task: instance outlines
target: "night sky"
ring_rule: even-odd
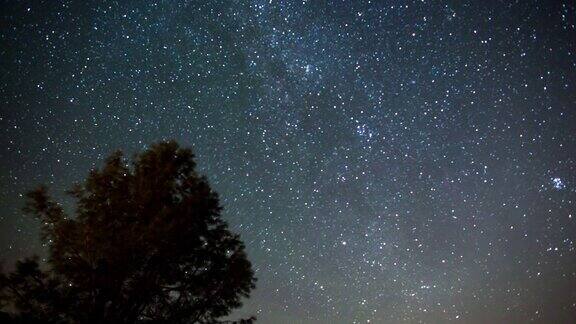
[[[225,218],[244,240],[259,281],[253,295],[235,315],[255,314],[261,323],[576,323],[576,5],[574,1],[323,1],[46,1],[2,1],[0,5],[0,257],[9,265],[22,256],[43,252],[35,220],[22,213],[23,193],[44,182],[58,200],[64,199],[63,191],[82,179],[116,148],[130,155],[158,141],[172,139],[194,148],[200,168],[221,195]]]

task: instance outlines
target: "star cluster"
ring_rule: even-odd
[[[12,261],[29,253],[42,253],[35,221],[21,214],[22,193],[44,182],[59,199],[70,184],[81,179],[116,148],[133,154],[160,140],[173,139],[194,148],[200,167],[222,197],[226,218],[246,243],[258,280],[257,289],[238,314],[255,314],[261,323],[527,323],[570,323],[576,321],[576,207],[576,7],[572,1],[261,1],[13,1],[0,4],[0,258]]]

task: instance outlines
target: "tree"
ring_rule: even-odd
[[[101,170],[93,170],[82,184],[74,186],[68,193],[76,200],[75,218],[68,218],[61,205],[49,198],[45,186],[28,193],[25,211],[36,216],[42,223],[40,236],[50,249],[45,271],[34,257],[18,262],[13,273],[0,275],[0,308],[16,310],[19,318],[33,319],[41,322],[64,323],[219,323],[218,319],[229,315],[233,309],[241,306],[241,299],[247,297],[255,285],[254,275],[239,236],[230,232],[226,223],[222,218],[218,196],[210,187],[205,177],[197,175],[192,150],[180,148],[176,142],[163,142],[134,157],[132,164],[128,165],[120,151],[111,155]],[[250,323],[255,319],[251,318],[239,322]]]

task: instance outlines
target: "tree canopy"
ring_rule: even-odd
[[[15,318],[57,323],[218,323],[241,305],[242,299],[248,297],[256,281],[243,244],[238,235],[231,232],[221,216],[222,208],[217,194],[211,188],[206,178],[197,173],[192,151],[181,147],[174,141],[155,144],[145,151],[134,156],[132,163],[128,163],[121,152],[112,153],[101,169],[92,170],[84,182],[76,185],[68,192],[74,199],[76,206],[73,218],[67,215],[61,205],[50,198],[45,187],[41,187],[27,194],[26,212],[37,217],[41,223],[41,238],[49,248],[46,265],[40,265],[36,257],[17,262],[14,272],[0,274],[0,307],[15,314]],[[238,322],[247,323],[254,321],[252,317]]]

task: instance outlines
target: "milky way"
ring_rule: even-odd
[[[0,6],[0,256],[9,263],[25,255],[43,252],[35,221],[22,213],[22,193],[44,182],[59,199],[72,183],[81,180],[116,148],[132,154],[160,140],[173,139],[194,148],[200,168],[220,194],[225,208],[224,216],[245,242],[258,278],[257,289],[236,315],[255,314],[261,323],[448,323],[576,323],[576,9],[573,1],[285,1],[255,1],[4,1]]]

